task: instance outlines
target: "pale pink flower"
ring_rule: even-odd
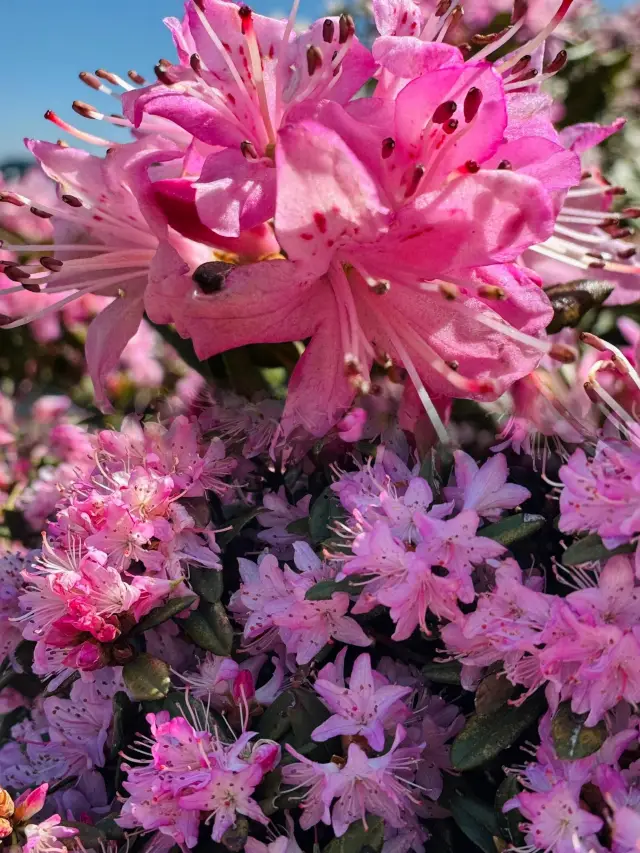
[[[385,730],[389,728],[390,717],[397,721],[398,707],[409,712],[400,700],[411,692],[411,688],[389,684],[384,677],[372,671],[370,655],[362,654],[355,660],[347,688],[342,678],[330,679],[323,675],[324,669],[314,684],[314,689],[332,713],[331,717],[313,730],[312,738],[317,741],[325,741],[337,735],[362,735],[373,749],[379,752],[384,748]]]
[[[257,517],[259,524],[265,529],[258,532],[257,539],[267,543],[278,557],[282,559],[289,559],[293,557],[293,544],[302,538],[299,534],[291,533],[286,529],[291,523],[305,518],[309,515],[310,495],[305,495],[294,504],[289,503],[286,495],[284,485],[276,493],[268,492],[263,496],[262,503],[265,511],[260,512]]]
[[[78,835],[79,829],[72,827],[62,826],[60,816],[56,813],[39,824],[29,824],[23,828],[26,840],[21,849],[27,853],[64,853],[68,849],[64,841]]]
[[[507,483],[508,471],[506,459],[503,454],[498,454],[487,460],[481,467],[464,451],[456,450],[454,454],[455,464],[455,485],[447,486],[444,491],[447,498],[456,501],[456,509],[473,510],[480,516],[490,521],[498,521],[504,509],[514,509],[530,497],[530,492],[524,487]]]

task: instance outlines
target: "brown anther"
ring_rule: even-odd
[[[630,207],[622,210],[621,215],[625,218],[636,218],[640,217],[640,208],[634,207]]]
[[[34,215],[42,219],[51,219],[53,216],[53,214],[47,211],[42,210],[34,206],[30,207],[30,212]]]
[[[568,55],[566,50],[561,49],[552,61],[543,68],[543,73],[548,74],[554,74],[560,71],[566,64]]]
[[[138,85],[143,85],[147,82],[145,78],[136,71],[131,68],[127,73],[127,75],[131,81]]]
[[[311,76],[322,66],[323,59],[321,50],[317,46],[313,45],[307,49],[306,55],[308,75]]]
[[[69,143],[68,143],[64,140],[60,139],[58,139],[55,144],[59,147],[62,148],[70,148]]]
[[[387,379],[394,384],[402,384],[406,380],[407,376],[407,371],[403,368],[397,365],[393,364],[387,371]]]
[[[453,133],[457,128],[459,124],[458,119],[450,119],[445,123],[444,123],[442,127],[444,132],[449,135]]]
[[[456,101],[450,100],[442,103],[436,108],[431,119],[434,123],[441,124],[448,120],[456,112],[457,106]]]
[[[353,354],[346,354],[344,360],[344,367],[345,375],[350,378],[354,378],[362,376],[362,366],[358,359]]]
[[[589,179],[592,177],[592,173],[590,170],[586,170],[581,173],[581,181]]]
[[[445,361],[445,364],[452,370],[457,371],[459,368],[459,362],[456,360],[452,360],[448,361]]]
[[[466,123],[470,122],[476,115],[479,109],[483,99],[483,94],[481,90],[476,87],[471,87],[465,97],[463,108],[464,116]]]
[[[592,269],[604,269],[606,266],[606,262],[602,260],[593,260],[588,263],[588,267]]]
[[[421,164],[419,164],[414,167],[405,190],[405,198],[409,197],[415,193],[425,173],[425,167]]]
[[[505,170],[509,171],[512,170],[512,166],[511,162],[505,159],[505,160],[500,161],[500,162],[497,167],[497,169],[501,170]]]
[[[561,363],[566,364],[574,363],[577,359],[577,352],[575,348],[565,344],[557,343],[553,343],[550,348],[548,354],[552,359]]]
[[[85,118],[92,119],[97,114],[97,110],[89,104],[85,102],[79,100],[75,100],[72,104],[73,111]]]
[[[96,76],[85,71],[81,71],[79,75],[80,80],[92,89],[99,90],[102,85],[100,81]]]
[[[95,73],[97,77],[107,81],[113,85],[118,86],[120,85],[119,81],[116,75],[109,71],[101,68],[102,69],[97,69]]]
[[[333,20],[327,18],[323,23],[322,31],[323,41],[327,43],[332,43],[334,39],[335,31],[335,24]]]
[[[446,300],[451,301],[455,300],[459,294],[458,288],[454,284],[446,282],[443,282],[438,285],[439,292]]]
[[[371,292],[377,295],[384,295],[390,291],[391,287],[391,283],[387,280],[379,280],[374,284],[370,286]]]
[[[457,26],[464,16],[464,10],[461,5],[457,5],[451,14],[449,22],[449,33],[451,33]]]
[[[197,76],[201,76],[203,68],[203,64],[200,55],[197,53],[193,53],[190,57],[190,66],[191,68]]]
[[[40,258],[40,263],[43,267],[52,272],[58,272],[63,266],[63,262],[56,258],[48,256],[44,256]]]
[[[246,159],[250,160],[254,160],[258,159],[258,154],[254,145],[251,141],[247,140],[243,140],[240,145],[241,152]]]
[[[169,86],[173,85],[174,81],[167,69],[167,66],[162,62],[160,62],[154,66],[154,72],[156,76],[158,81],[164,85]]]
[[[538,70],[534,68],[521,75],[521,76],[514,80],[510,80],[510,82],[524,82],[535,78],[539,74]]]
[[[463,59],[465,59],[469,57],[473,51],[472,45],[468,42],[465,42],[458,45],[458,49],[459,49],[462,55]]]
[[[40,293],[41,289],[40,285],[36,282],[30,282],[29,280],[25,280],[20,282],[24,290],[33,293]]]
[[[16,265],[5,266],[4,271],[5,275],[12,281],[17,283],[21,283],[27,280],[31,277],[29,273]]]
[[[468,160],[465,164],[465,168],[469,173],[474,174],[478,172],[480,168],[479,164],[473,160]]]
[[[60,199],[66,204],[74,208],[79,208],[83,207],[82,201],[77,197],[73,195],[69,194],[63,194]]]
[[[597,404],[601,403],[599,396],[595,390],[593,383],[590,381],[586,381],[583,386],[586,393],[591,402]]]
[[[616,253],[618,258],[625,260],[629,259],[634,256],[637,252],[636,247],[631,246],[631,247],[621,250]]]
[[[508,71],[509,76],[516,76],[525,70],[531,60],[531,55],[525,55]]]
[[[477,292],[480,297],[493,300],[502,300],[506,298],[506,294],[503,288],[492,285],[479,285]]]
[[[0,202],[5,202],[17,207],[22,207],[26,205],[26,201],[12,192],[4,192],[0,192]]]
[[[627,190],[621,186],[611,186],[607,189],[606,193],[616,196],[622,196],[627,194]]]
[[[241,32],[245,35],[251,30],[252,26],[252,9],[247,5],[242,5],[238,10],[238,14],[241,20]]]
[[[233,264],[220,261],[205,262],[195,270],[192,276],[193,281],[198,285],[202,293],[209,295],[216,293],[223,289],[226,278],[234,268]]]
[[[518,22],[527,14],[528,8],[528,4],[527,0],[514,0],[514,4],[512,13],[511,18],[511,24],[514,24]]]
[[[452,4],[452,0],[440,0],[436,8],[434,13],[436,17],[443,17],[450,8]]]
[[[485,46],[490,44],[502,37],[507,32],[507,28],[503,30],[488,34],[475,34],[471,39],[472,44],[480,46]]]
[[[355,24],[352,16],[345,13],[340,15],[339,22],[339,43],[343,44],[355,34]]]
[[[394,151],[396,145],[395,141],[392,137],[388,137],[383,140],[382,145],[382,149],[381,154],[383,159],[388,159]]]

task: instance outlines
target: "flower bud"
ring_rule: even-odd
[[[12,816],[14,812],[14,803],[12,798],[8,792],[3,788],[0,787],[0,819],[8,818]]]
[[[12,834],[13,830],[12,824],[8,820],[4,818],[0,818],[0,839],[7,838]]]
[[[15,802],[14,823],[24,823],[43,808],[49,785],[45,783],[37,788],[23,792]]]

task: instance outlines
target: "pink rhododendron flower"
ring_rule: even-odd
[[[457,508],[471,510],[490,521],[498,521],[503,510],[515,508],[530,497],[530,492],[524,487],[507,483],[508,472],[506,459],[503,454],[498,454],[485,462],[482,466],[478,466],[472,458],[461,450],[457,450],[454,455],[455,459],[455,485],[445,488],[445,494],[448,499],[456,501]]]
[[[362,735],[373,749],[379,752],[384,748],[385,732],[391,718],[397,720],[398,711],[402,717],[404,711],[409,712],[400,700],[411,692],[411,688],[389,684],[384,677],[372,671],[370,655],[362,654],[355,660],[347,688],[342,677],[333,665],[329,665],[320,672],[313,687],[333,715],[313,730],[312,738],[317,741],[325,741],[337,735]],[[341,652],[343,665],[344,657]]]

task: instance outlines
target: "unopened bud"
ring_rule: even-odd
[[[0,818],[8,818],[12,816],[14,812],[14,803],[12,797],[5,789],[0,787]]]

